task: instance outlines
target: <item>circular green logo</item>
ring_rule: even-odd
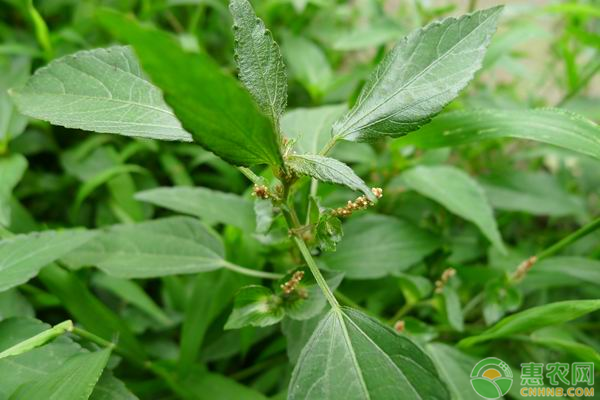
[[[471,373],[471,384],[476,393],[482,397],[488,399],[497,399],[506,394],[512,386],[513,376],[512,371],[506,363],[497,358],[489,357],[476,364]]]

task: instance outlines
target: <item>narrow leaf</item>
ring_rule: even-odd
[[[417,129],[457,96],[472,78],[481,65],[488,44],[496,28],[496,23],[503,7],[499,6],[463,16],[457,19],[451,18],[432,23],[412,33],[400,42],[382,61],[368,79],[354,107],[333,126],[333,134],[347,140],[360,141],[371,140],[385,135],[399,136]]]
[[[497,249],[504,253],[505,249],[493,213],[483,190],[476,181],[459,169],[449,166],[418,166],[403,173],[402,177],[407,186],[423,195],[440,203],[452,212],[475,224]]]
[[[0,352],[0,359],[6,357],[18,355],[28,351],[32,349],[43,345],[66,332],[73,330],[73,321],[67,320],[31,337],[26,339],[19,343],[14,345],[7,349]]]
[[[434,148],[452,146],[493,138],[509,137],[532,140],[550,144],[568,149],[600,159],[600,129],[597,124],[578,115],[568,111],[557,109],[536,109],[534,110],[481,110],[459,111],[442,114],[418,131],[405,137],[398,139],[397,143],[401,145],[415,145],[422,148]]]
[[[38,232],[25,235],[19,235],[8,239],[0,240],[0,292],[26,282],[37,274],[40,269],[87,242],[94,236],[94,232],[79,230],[70,230],[66,231],[52,231]]]
[[[401,394],[403,399],[448,399],[449,395],[439,378],[431,361],[418,347],[409,340],[360,312],[346,308],[333,309],[322,319],[302,352],[292,375],[288,396],[289,400],[308,399],[336,400],[342,398],[349,400],[384,400],[396,398]]]
[[[307,175],[322,181],[344,185],[354,190],[358,190],[364,193],[370,201],[376,201],[376,198],[364,181],[347,165],[335,159],[318,155],[307,154],[301,155],[294,154],[286,158],[286,161],[292,170],[299,174]]]
[[[516,334],[528,332],[545,327],[564,323],[600,309],[600,300],[574,300],[553,303],[532,308],[515,314],[505,318],[492,327],[485,331],[479,335],[469,337],[460,341],[458,346],[465,347],[469,347],[481,342],[507,337]]]
[[[167,33],[141,24],[133,19],[107,10],[99,13],[101,23],[117,38],[132,44],[144,70],[156,85],[162,89],[166,101],[172,108],[183,125],[201,145],[228,161],[237,165],[268,164],[278,165],[282,163],[278,138],[268,117],[260,112],[250,95],[234,78],[227,74],[205,53],[189,53],[183,50],[178,40]]]
[[[234,31],[236,60],[239,68],[239,78],[251,94],[261,110],[277,124],[281,115],[285,109],[287,101],[287,74],[281,53],[270,32],[266,29],[262,20],[257,17],[250,3],[246,0],[232,0],[229,7],[234,21],[233,27]]]
[[[174,114],[164,102],[160,91],[145,78],[133,53],[129,47],[112,47],[80,52],[60,58],[37,70],[24,87],[13,91],[13,99],[22,113],[32,117],[48,121],[56,125],[92,131],[165,140],[191,141],[191,136],[181,126]]]

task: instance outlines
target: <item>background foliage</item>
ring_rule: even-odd
[[[493,2],[263,0],[250,3],[215,0],[100,0],[1,0],[0,7],[0,399],[229,399],[340,398],[347,389],[360,399],[423,398],[479,399],[469,384],[469,372],[479,359],[495,355],[513,367],[516,378],[507,398],[519,398],[518,372],[521,362],[593,362],[599,370],[600,222],[600,159],[599,98],[600,5],[597,1],[519,2],[416,30],[438,19],[497,5]],[[415,75],[442,45],[451,41],[455,55]],[[302,225],[289,231],[284,217],[288,195]],[[323,295],[310,269],[318,266],[335,296]],[[392,376],[408,377],[405,384],[383,389]],[[348,201],[368,205],[345,216]],[[462,28],[476,31],[475,39],[461,40]],[[383,373],[373,366],[390,362]],[[380,200],[370,188],[384,189]]]

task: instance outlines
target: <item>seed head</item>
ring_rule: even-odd
[[[284,294],[288,295],[292,293],[297,287],[299,283],[302,279],[304,275],[304,271],[296,271],[288,281],[283,284],[279,285],[282,290]]]
[[[254,186],[252,195],[258,198],[263,199],[269,199],[270,195],[268,187],[264,185],[257,185],[255,184]]]

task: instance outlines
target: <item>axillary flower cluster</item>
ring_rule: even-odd
[[[347,217],[351,216],[353,212],[366,209],[373,204],[365,195],[361,195],[356,200],[347,202],[346,206],[334,209],[332,212],[332,215],[338,217]],[[383,188],[372,188],[371,190],[375,197],[379,199],[383,196]]]

